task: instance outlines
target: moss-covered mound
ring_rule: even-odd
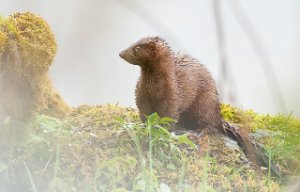
[[[10,158],[0,160],[0,186],[9,191],[20,189],[24,191],[145,191],[233,191],[281,191],[289,178],[298,174],[286,166],[287,160],[293,158],[296,162],[300,162],[296,152],[297,146],[296,142],[293,148],[289,147],[293,137],[286,130],[295,129],[300,124],[300,120],[291,116],[286,117],[282,115],[268,116],[270,120],[264,123],[259,120],[267,116],[251,113],[255,118],[247,118],[248,111],[244,111],[223,104],[223,115],[229,120],[227,115],[231,114],[230,119],[247,119],[247,122],[240,120],[236,122],[242,126],[253,125],[260,125],[259,130],[269,133],[262,136],[267,152],[270,156],[270,162],[277,164],[285,175],[285,179],[272,178],[268,173],[268,167],[264,168],[254,167],[250,165],[237,145],[226,137],[216,134],[207,134],[195,138],[195,133],[184,131],[180,134],[171,132],[170,119],[166,118],[161,119],[155,114],[148,117],[146,125],[140,122],[137,111],[131,108],[124,108],[114,105],[106,105],[104,106],[82,106],[74,110],[66,120],[62,121],[48,116],[40,115],[32,126],[33,130],[28,141],[15,147],[11,152]],[[273,129],[283,129],[283,124],[285,128],[280,135]],[[289,156],[283,156],[284,152]]]
[[[48,75],[49,67],[52,63],[56,52],[56,45],[55,38],[46,21],[39,16],[27,12],[25,13],[16,13],[6,18],[0,18],[0,89],[1,93],[0,102],[0,126],[8,118],[24,123],[30,119],[35,112],[45,112],[58,117],[64,116],[71,110],[63,101],[58,94],[53,91],[52,85]]]
[[[57,49],[55,38],[46,21],[42,18],[38,16],[28,12],[24,13],[16,13],[3,20],[1,27],[3,32],[5,32],[9,39],[9,43],[6,48],[6,56],[9,61],[5,61],[16,71],[28,78],[34,78],[48,72],[49,67],[52,63]],[[14,62],[16,59],[16,53],[20,58],[23,65],[18,65]]]

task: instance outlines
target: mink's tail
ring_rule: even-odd
[[[228,123],[228,122],[223,119],[222,120],[222,129],[220,130],[223,134],[228,136],[232,139],[236,140],[239,146],[241,147],[249,161],[254,163],[259,166],[263,166],[268,168],[270,167],[272,175],[276,177],[281,178],[282,176],[281,172],[273,165],[269,163],[269,158],[265,149],[261,145],[257,144],[253,138],[246,132],[243,132],[237,127]]]

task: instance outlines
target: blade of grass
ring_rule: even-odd
[[[30,171],[25,161],[23,161],[23,163],[24,165],[28,176],[32,187],[33,192],[37,192],[36,186],[34,180]]]

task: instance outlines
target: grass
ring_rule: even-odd
[[[252,111],[243,111],[227,105],[222,105],[222,113],[227,120],[233,122],[246,129],[254,131],[262,130],[269,131],[269,135],[258,138],[266,147],[269,154],[269,161],[275,163],[278,168],[286,175],[285,179],[274,179],[269,172],[251,166],[246,162],[242,152],[238,148],[228,146],[222,135],[216,134],[206,134],[199,138],[195,137],[193,133],[172,131],[173,120],[168,118],[161,118],[155,113],[149,116],[145,124],[141,123],[136,110],[129,108],[124,108],[114,105],[106,105],[104,106],[82,106],[74,110],[70,116],[63,120],[39,114],[34,122],[28,127],[29,135],[27,139],[14,143],[10,151],[2,151],[0,162],[0,185],[4,191],[123,191],[160,191],[164,192],[173,191],[184,191],[188,192],[205,191],[280,191],[290,177],[295,177],[297,167],[290,167],[290,161],[299,162],[298,150],[299,150],[298,140],[292,136],[298,134],[300,122],[296,117],[279,115],[275,116],[257,114]]]
[[[30,171],[25,161],[23,161],[24,166],[28,175],[32,189],[32,191],[37,192],[36,186]]]

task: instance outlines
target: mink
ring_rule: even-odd
[[[147,37],[140,40],[125,50],[120,53],[120,57],[130,63],[141,67],[141,75],[136,87],[136,103],[143,121],[146,117],[156,111],[162,117],[170,117],[176,120],[179,125],[193,129],[200,129],[207,128],[213,131],[221,126],[220,103],[214,80],[207,69],[195,59],[188,55],[176,53],[171,49],[166,41],[158,37]]]
[[[256,147],[248,134],[241,131],[227,122],[221,117],[220,108],[220,102],[214,79],[206,67],[201,64],[198,60],[188,55],[180,53],[175,53],[170,47],[166,41],[159,37],[144,37],[120,53],[119,56],[131,64],[140,66],[141,70],[141,74],[137,83],[135,92],[136,98],[136,103],[143,123],[146,117],[156,111],[160,117],[170,117],[176,120],[178,126],[199,131],[206,129],[212,132],[218,132],[227,135],[236,140],[245,153],[249,160],[259,164],[265,164],[266,159],[261,148]]]

